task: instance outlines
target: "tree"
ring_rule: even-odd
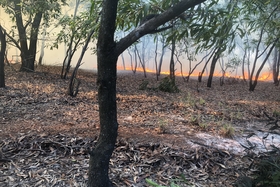
[[[66,79],[70,69],[72,60],[73,57],[78,48],[84,44],[87,39],[87,36],[90,31],[91,33],[91,28],[96,26],[96,20],[99,15],[98,14],[98,9],[96,14],[91,14],[89,12],[89,8],[85,7],[83,12],[78,13],[78,9],[81,5],[83,2],[83,4],[87,3],[87,1],[79,0],[75,0],[74,13],[74,14],[70,16],[66,15],[61,18],[59,22],[60,26],[63,28],[58,35],[54,44],[55,48],[56,46],[57,48],[59,43],[63,43],[68,46],[67,47],[66,55],[65,56],[62,64],[61,77],[62,79]]]
[[[1,44],[0,55],[0,87],[5,87],[5,81],[4,64],[6,48],[6,32],[2,27],[0,24],[0,40]]]
[[[265,2],[261,1],[254,1],[254,3],[244,3],[244,13],[246,10],[247,16],[244,16],[243,21],[247,21],[245,22],[248,23],[248,32],[254,32],[258,34],[258,38],[252,40],[255,45],[254,58],[252,65],[252,69],[250,73],[249,80],[249,91],[254,91],[258,81],[261,72],[272,52],[275,47],[279,46],[279,41],[280,35],[279,28],[276,26],[280,24],[279,19],[280,5],[279,1],[269,1]],[[259,60],[263,60],[258,67],[257,65]],[[262,45],[264,46],[262,50]]]
[[[34,0],[28,0],[24,1],[18,0],[12,0],[8,1],[4,0],[0,0],[0,5],[5,8],[5,10],[11,17],[12,21],[15,21],[16,26],[18,35],[14,35],[15,31],[13,29],[9,35],[7,31],[7,36],[20,51],[22,53],[20,54],[22,63],[20,70],[23,71],[32,72],[34,71],[34,67],[37,50],[37,43],[39,31],[42,19],[50,21],[51,18],[55,18],[60,12],[60,5],[59,0],[48,0],[44,1]],[[64,4],[66,0],[61,0],[61,3]],[[26,19],[27,17],[27,21],[23,21]]]
[[[156,72],[157,80],[160,75],[161,73],[162,64],[163,62],[163,58],[165,54],[165,50],[167,45],[166,44],[165,38],[164,35],[160,35],[160,41],[162,45],[161,50],[160,57],[156,70],[157,68]],[[159,37],[158,35],[157,37]],[[157,63],[156,61],[155,63]]]
[[[117,118],[116,95],[116,80],[117,76],[116,71],[116,67],[118,56],[126,49],[143,36],[156,31],[162,25],[170,20],[175,18],[188,9],[198,4],[202,3],[207,0],[182,0],[173,6],[157,16],[149,20],[132,31],[126,36],[121,39],[117,42],[114,39],[114,35],[116,27],[116,22],[118,6],[118,0],[103,0],[101,19],[98,37],[97,48],[98,72],[98,76],[97,80],[98,88],[99,115],[100,121],[100,131],[97,143],[94,149],[90,151],[89,172],[89,180],[88,185],[91,187],[95,186],[98,187],[108,187],[113,186],[108,177],[109,161],[115,146],[117,135],[118,125]]]
[[[274,52],[273,67],[272,69],[273,73],[273,80],[275,85],[278,86],[279,84],[279,77],[278,79],[279,75],[280,61],[280,52],[278,48],[276,47]]]
[[[76,77],[78,72],[78,70],[82,63],[82,60],[87,49],[88,49],[88,45],[90,42],[92,38],[98,27],[97,25],[99,18],[99,13],[95,21],[95,24],[91,29],[88,34],[80,56],[76,65],[76,66],[73,71],[69,81],[68,92],[67,90],[68,95],[75,97],[77,96],[80,83],[80,79],[79,81]],[[68,70],[66,71],[65,72],[65,77],[66,79],[66,75],[69,70],[70,66],[70,62],[72,61],[68,61],[69,63],[68,65],[67,63]],[[100,7],[98,6],[95,7],[95,12],[99,12]],[[63,68],[64,68],[64,62],[63,64]],[[92,18],[94,17],[92,16],[91,16]],[[82,36],[78,37],[81,38],[81,37]],[[61,76],[63,75],[62,73]],[[63,69],[62,70],[63,73]],[[62,76],[61,78],[63,78]],[[77,4],[77,1],[76,2]]]

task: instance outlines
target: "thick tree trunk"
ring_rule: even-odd
[[[89,171],[89,176],[88,187],[109,187],[113,186],[108,176],[109,165],[109,161],[115,146],[117,135],[118,126],[117,119],[116,92],[116,68],[118,56],[119,54],[115,53],[116,46],[114,41],[115,23],[116,18],[117,8],[118,1],[114,0],[103,0],[103,6],[101,22],[99,32],[97,47],[98,65],[98,78],[97,82],[98,86],[99,115],[100,121],[100,132],[98,141],[96,147],[90,152]]]
[[[34,72],[34,66],[37,47],[37,43],[39,28],[42,17],[42,12],[37,12],[34,17],[30,31],[30,38],[28,42],[26,28],[23,23],[22,9],[21,6],[21,0],[13,0],[14,5],[15,17],[17,27],[19,35],[20,48],[22,61],[22,65],[20,69],[20,71]],[[29,48],[28,46],[29,43]]]
[[[100,133],[98,141],[96,146],[90,154],[89,169],[89,187],[109,187],[113,186],[108,176],[109,162],[111,156],[116,142],[118,126],[117,119],[116,96],[116,72],[117,56],[111,56],[108,49],[108,53],[104,51],[98,53],[98,86],[99,84],[98,93],[99,107],[100,129]]]
[[[5,80],[4,65],[5,55],[6,47],[6,43],[5,32],[0,25],[0,38],[1,44],[0,59],[0,87],[5,87]]]
[[[211,66],[210,67],[210,71],[207,84],[207,87],[211,88],[213,76],[214,74],[216,64],[218,59],[219,59],[220,55],[220,50],[218,50],[216,54],[214,56],[212,60]]]
[[[33,54],[29,54],[29,50],[25,51],[24,52],[22,49],[21,53],[20,57],[21,55],[22,64],[20,70],[20,71],[33,72],[35,68],[34,69],[35,65],[34,67],[35,58],[35,54],[31,55]]]

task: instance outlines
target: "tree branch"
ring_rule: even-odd
[[[21,48],[17,41],[9,34],[6,32],[7,37],[14,43],[15,47],[17,47],[20,51],[21,49]]]
[[[158,27],[180,15],[185,11],[190,8],[202,3],[206,1],[207,0],[183,0],[181,1],[164,12],[146,22],[138,27],[123,38],[118,42],[117,41],[115,52],[118,56],[119,55],[131,45],[144,35],[155,32],[156,31]]]

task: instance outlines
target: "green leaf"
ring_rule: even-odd
[[[149,185],[157,187],[165,187],[167,186],[162,186],[153,181],[154,180],[149,179],[145,179],[145,180]]]

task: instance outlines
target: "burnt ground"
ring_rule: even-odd
[[[117,91],[119,134],[118,141],[110,165],[110,177],[116,186],[149,186],[145,179],[151,179],[162,185],[168,185],[173,182],[185,186],[231,186],[240,175],[252,176],[252,171],[249,167],[251,160],[226,148],[221,149],[212,144],[207,144],[195,135],[202,132],[213,136],[231,138],[249,136],[248,127],[257,130],[268,131],[268,116],[274,119],[280,116],[280,88],[275,86],[270,82],[259,82],[254,92],[249,92],[247,84],[237,79],[227,78],[224,85],[220,86],[218,79],[213,82],[212,88],[206,88],[206,77],[202,83],[197,83],[196,78],[185,83],[181,77],[177,77],[177,83],[180,93],[165,93],[156,89],[159,84],[154,75],[149,73],[146,79],[140,72],[135,75],[129,72],[118,74]],[[60,80],[60,67],[43,66],[37,68],[35,73],[18,72],[7,66],[6,71],[6,88],[0,88],[0,186],[13,186],[17,184],[21,186],[86,186],[88,163],[88,149],[95,145],[99,130],[98,108],[96,74],[88,71],[79,71],[78,77],[81,81],[80,90],[76,98],[66,95],[68,80]],[[144,80],[149,82],[148,87],[144,91],[138,88]]]

